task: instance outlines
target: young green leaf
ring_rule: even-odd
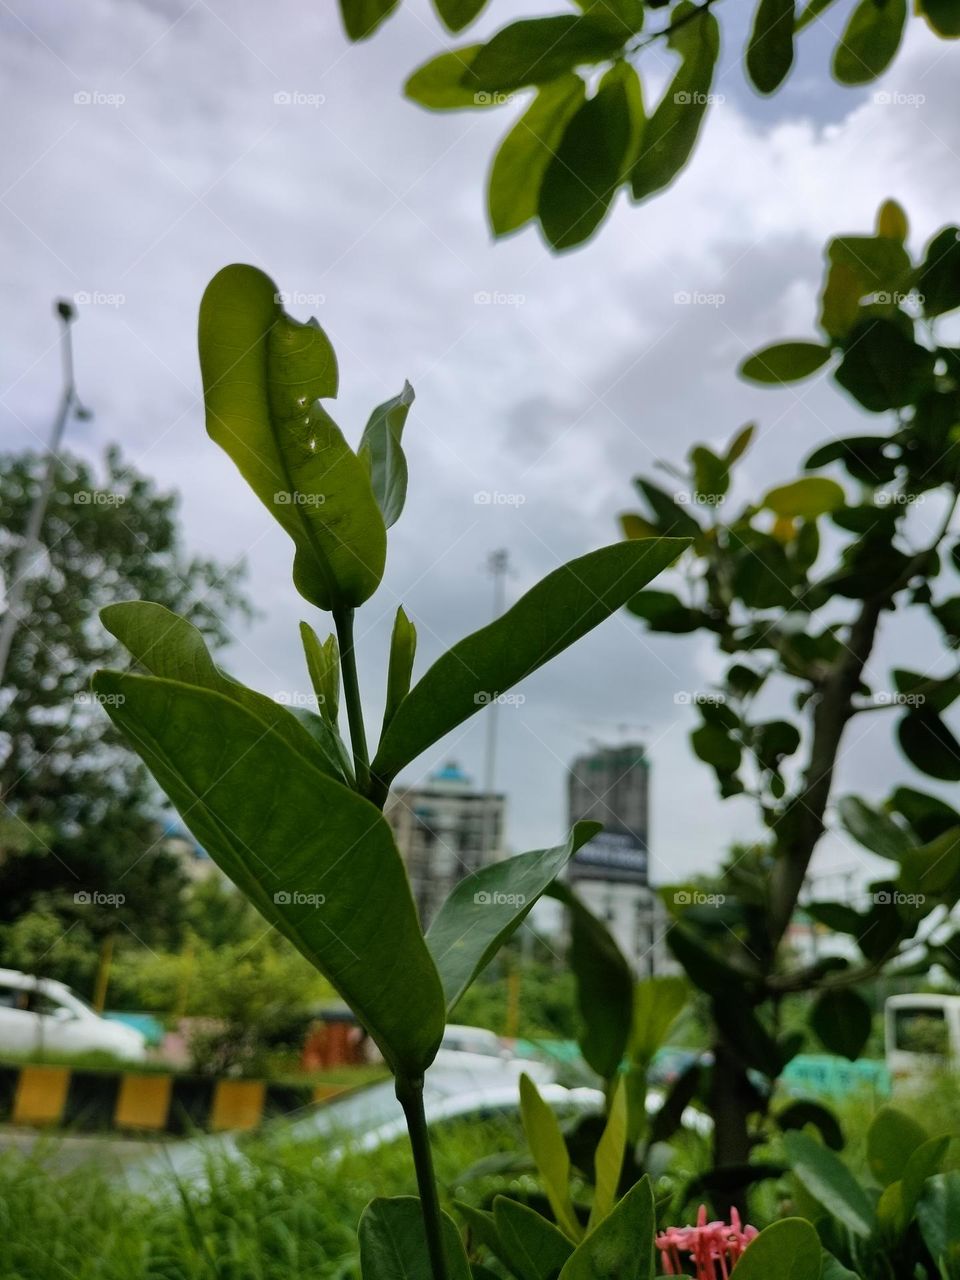
[[[791,1131],[782,1136],[786,1153],[794,1174],[804,1188],[823,1208],[857,1236],[867,1237],[874,1226],[874,1212],[869,1198],[854,1176],[839,1158],[806,1133]]]
[[[374,1038],[392,1069],[413,1078],[423,1073],[435,1055],[446,1021],[441,983],[421,934],[403,865],[385,820],[376,808],[311,765],[278,733],[224,694],[163,679],[99,672],[93,683],[108,713],[153,774],[204,848],[268,921],[286,936],[333,984]]]
[[[494,1201],[493,1217],[498,1237],[498,1255],[521,1280],[553,1280],[573,1251],[573,1245],[556,1226],[530,1207],[502,1196],[497,1196]]]
[[[408,476],[406,459],[401,446],[402,433],[414,395],[413,388],[406,381],[401,393],[377,407],[371,415],[363,434],[358,452],[361,458],[369,460],[373,492],[387,528],[391,527],[400,516],[405,502]]]
[[[434,5],[438,14],[446,27],[452,32],[458,32],[471,23],[485,7],[487,0],[434,0]]]
[[[876,1112],[867,1131],[867,1162],[873,1176],[883,1188],[902,1178],[909,1158],[928,1140],[928,1132],[919,1122],[905,1112],[893,1106],[885,1105]]]
[[[654,1235],[656,1224],[654,1198],[649,1176],[645,1175],[627,1193],[604,1220],[586,1236],[562,1269],[559,1280],[653,1280],[655,1275],[654,1252]]]
[[[494,158],[488,182],[488,206],[491,228],[496,236],[507,235],[536,217],[541,187],[545,173],[559,146],[568,122],[585,101],[585,85],[580,77],[572,73],[560,77],[542,87],[531,105],[504,138]]]
[[[490,864],[461,880],[440,908],[427,933],[427,944],[440,975],[448,1010],[452,1010],[470,984],[522,922],[533,906],[579,848],[602,829],[597,822],[576,823],[565,845],[519,855]]]
[[[594,1198],[587,1229],[588,1233],[597,1227],[614,1209],[626,1150],[628,1131],[627,1092],[625,1080],[621,1077],[615,1087],[604,1130],[597,1145],[595,1156]]]
[[[868,83],[881,74],[893,60],[902,39],[907,16],[907,0],[860,0],[851,15],[834,54],[833,71],[837,80],[844,84],[855,85]]]
[[[541,1097],[534,1082],[524,1073],[520,1080],[521,1119],[530,1149],[540,1174],[549,1203],[559,1227],[569,1239],[575,1242],[581,1238],[583,1230],[575,1214],[569,1191],[570,1159],[564,1138],[555,1115]]]
[[[775,1275],[778,1280],[821,1280],[822,1260],[822,1248],[816,1229],[803,1218],[783,1218],[763,1230],[748,1246],[735,1268],[738,1280],[771,1280]]]
[[[918,9],[923,15],[934,32],[945,38],[960,38],[960,12],[954,0],[919,0]]]
[[[673,975],[663,975],[645,979],[637,984],[634,994],[633,1027],[628,1049],[631,1060],[641,1064],[649,1063],[665,1041],[668,1033],[685,1005],[689,995],[688,986],[682,977]]]
[[[385,731],[410,688],[416,649],[417,637],[416,629],[400,605],[395,616],[388,665],[386,698],[383,725]]]
[[[612,19],[578,14],[565,14],[514,22],[494,35],[480,50],[465,73],[462,82],[470,90],[501,94],[530,85],[544,84],[582,65],[604,61],[620,51],[629,33],[623,24]]]
[[[338,722],[340,687],[341,682],[340,671],[339,648],[336,636],[332,632],[322,644],[315,632],[304,620],[300,622],[300,633],[309,675],[317,698],[321,716],[335,730]]]
[[[472,87],[464,86],[463,77],[483,45],[475,44],[448,51],[429,60],[410,75],[404,85],[405,96],[430,110],[452,110],[473,109],[499,105],[503,99],[488,93],[479,93]]]
[[[906,830],[887,813],[872,807],[858,797],[847,796],[840,799],[837,805],[837,812],[843,826],[856,840],[866,848],[882,857],[898,861],[910,852],[917,845]]]
[[[345,29],[350,39],[354,41],[364,39],[371,35],[396,7],[400,0],[340,0],[341,13]]]
[[[641,200],[668,186],[688,161],[693,149],[709,102],[720,42],[719,24],[707,5],[695,5],[689,0],[682,0],[671,10],[672,32],[668,39],[669,47],[682,58],[681,65],[647,123],[631,178],[633,199]]]
[[[235,265],[222,269],[207,286],[200,308],[199,344],[208,434],[230,455],[253,490],[295,543],[294,582],[301,594],[320,608],[351,608],[363,603],[379,585],[385,561],[386,533],[372,490],[369,472],[346,443],[338,427],[320,405],[318,397],[336,395],[338,379],[334,352],[317,323],[300,324],[284,313],[274,281],[254,267]]]
[[[791,483],[771,489],[762,500],[762,505],[782,518],[791,519],[813,519],[843,506],[845,502],[845,492],[837,482],[823,477],[805,477]]]
[[[755,14],[753,27],[746,54],[746,67],[751,80],[760,93],[771,94],[782,84],[789,72],[794,59],[795,0],[759,0]]]
[[[682,552],[687,544],[681,539],[653,539],[616,544],[576,559],[549,574],[495,622],[465,638],[437,660],[404,699],[382,738],[372,770],[385,788],[400,769],[491,700],[553,658],[616,611]]]
[[[631,156],[635,138],[633,104],[639,91],[639,82],[633,67],[623,61],[615,65],[602,79],[595,95],[581,106],[569,121],[554,155],[546,169],[539,194],[538,213],[545,237],[553,249],[562,250],[580,244],[591,236],[605,216]]]
[[[361,1268],[363,1280],[435,1280],[427,1249],[422,1208],[418,1197],[399,1196],[390,1198],[377,1197],[368,1204],[361,1217],[358,1229]],[[441,1213],[443,1246],[448,1272],[448,1280],[471,1280],[471,1273],[455,1222],[445,1213]]]
[[[740,373],[744,378],[761,383],[787,383],[804,379],[821,367],[830,357],[830,348],[817,343],[798,341],[775,343],[753,354],[741,364]]]
[[[236,702],[257,717],[264,726],[282,735],[292,748],[321,771],[350,785],[351,776],[339,738],[320,722],[308,730],[292,711],[267,696],[249,688],[225,674],[213,661],[200,631],[186,620],[157,604],[145,600],[107,605],[100,615],[105,628],[124,645],[139,664],[153,675],[221,693]]]

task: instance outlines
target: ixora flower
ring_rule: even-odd
[[[748,1245],[758,1234],[757,1228],[748,1225],[742,1227],[737,1209],[732,1209],[730,1225],[721,1221],[707,1222],[706,1206],[700,1205],[696,1227],[672,1227],[656,1236],[656,1247],[660,1251],[664,1274],[674,1276],[688,1275],[681,1254],[687,1254],[696,1268],[694,1274],[698,1280],[727,1280]]]

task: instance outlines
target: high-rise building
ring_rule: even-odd
[[[503,793],[484,793],[474,789],[470,778],[453,762],[431,775],[425,786],[401,787],[390,793],[384,812],[406,866],[421,922],[425,928],[454,886],[467,875],[503,856],[505,797]]]
[[[649,764],[644,747],[638,743],[598,749],[575,759],[568,774],[568,811],[570,823],[589,818],[604,823],[604,830],[579,851],[569,866],[567,876],[586,905],[606,923],[622,951],[640,973],[648,974],[674,968],[663,942],[668,925],[665,909],[648,883]]]

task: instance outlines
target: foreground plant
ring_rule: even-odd
[[[456,1231],[440,1212],[423,1109],[423,1076],[436,1054],[449,1011],[573,855],[600,828],[579,822],[564,844],[484,867],[457,886],[423,936],[401,858],[381,810],[396,773],[488,702],[558,654],[626,603],[681,552],[686,542],[669,538],[608,546],[555,569],[494,623],[462,639],[413,684],[416,630],[398,607],[385,674],[386,710],[377,750],[369,752],[354,645],[354,612],[374,594],[383,576],[388,531],[404,509],[408,473],[400,439],[414,394],[409,386],[373,411],[355,452],[320,401],[337,395],[338,371],[333,347],[315,319],[303,324],[284,313],[274,282],[253,267],[234,265],[214,277],[201,304],[199,340],[208,429],[294,543],[293,584],[309,603],[331,614],[334,631],[323,642],[306,622],[301,627],[306,663],[320,712],[296,712],[237,682],[216,666],[197,628],[159,605],[144,601],[110,605],[101,617],[146,674],[100,671],[93,682],[100,700],[213,859],[258,908],[332,983],[376,1042],[392,1072],[408,1126],[421,1200],[374,1201],[362,1219],[361,1249],[366,1280],[403,1275],[427,1251],[434,1280],[460,1279],[467,1265]],[[349,751],[339,730],[341,692],[349,728]]]

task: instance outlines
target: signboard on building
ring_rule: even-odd
[[[580,849],[570,865],[570,879],[595,879],[647,883],[648,861],[647,852],[636,835],[628,832],[606,830],[601,832]]]

